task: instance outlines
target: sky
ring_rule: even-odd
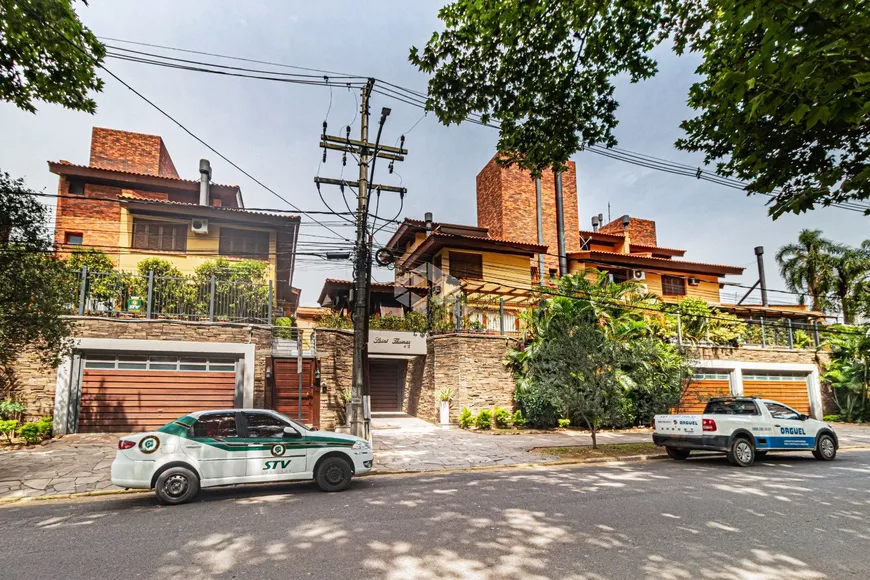
[[[84,24],[100,37],[143,42],[374,77],[425,93],[427,78],[407,61],[410,46],[422,47],[433,31],[442,29],[436,13],[444,2],[264,1],[93,0],[74,4]],[[324,118],[334,135],[350,122],[358,126],[356,95],[348,89],[274,83],[175,70],[107,59],[108,68],[250,174],[302,210],[325,210],[313,182],[314,175],[337,178],[342,175],[341,154],[331,152],[324,165],[318,144]],[[656,221],[659,246],[687,249],[686,260],[747,267],[743,277],[729,276],[728,280],[751,286],[757,277],[753,247],[765,246],[769,288],[785,289],[774,262],[776,249],[795,240],[801,229],[819,229],[838,242],[856,245],[870,236],[870,218],[834,207],[771,221],[762,197],[747,197],[742,191],[583,153],[576,154],[580,224],[589,230],[591,215],[610,212],[614,219],[624,214]],[[47,160],[64,160],[86,165],[93,125],[162,136],[182,178],[198,179],[198,159],[210,159],[215,183],[240,184],[247,207],[289,209],[288,205],[225,162],[104,72],[106,87],[95,97],[99,108],[94,116],[41,102],[35,115],[0,101],[0,170],[25,179],[30,188],[55,193],[58,177],[48,172]],[[420,218],[431,210],[438,221],[476,225],[475,177],[495,153],[497,130],[470,124],[446,127],[418,108],[375,94],[371,109],[375,117],[384,105],[392,109],[381,141],[392,145],[404,133],[409,154],[391,175],[380,164],[375,182],[408,187],[400,216]],[[692,114],[685,101],[698,61],[693,55],[678,57],[662,46],[654,52],[661,70],[655,78],[636,85],[616,78],[618,147],[695,166],[702,163],[702,156],[677,151],[672,144],[682,133],[678,124]],[[315,305],[325,278],[351,278],[350,264],[300,256],[293,285],[302,288],[302,305]],[[304,216],[301,236],[306,248],[324,250],[323,243],[349,245],[331,233]],[[379,214],[391,218],[400,210],[397,196],[384,194]],[[337,189],[323,187],[324,198],[336,211],[345,206]],[[335,216],[325,223],[343,237],[352,238],[352,228],[337,226]],[[391,281],[392,271],[375,269],[375,280]],[[343,175],[355,180],[357,169],[350,159]],[[771,301],[791,302],[795,297],[772,292]],[[723,299],[731,298],[740,288],[724,288]],[[165,52],[172,57],[217,59]],[[383,243],[390,237],[387,230],[376,237]]]

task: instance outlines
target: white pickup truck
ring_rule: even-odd
[[[653,426],[653,442],[657,445],[664,446],[669,457],[680,460],[686,459],[692,450],[700,450],[725,452],[730,463],[743,467],[752,465],[756,457],[763,457],[769,451],[787,451],[810,450],[817,459],[828,461],[835,459],[839,444],[836,434],[828,424],[811,418],[775,401],[753,398],[730,397],[710,399],[702,415],[655,415]]]

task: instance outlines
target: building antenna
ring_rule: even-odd
[[[610,223],[611,219],[611,205],[609,201],[608,202],[607,206],[608,212],[608,223]]]

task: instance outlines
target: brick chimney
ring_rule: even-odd
[[[495,156],[477,176],[477,226],[488,228],[490,236],[528,243],[537,244],[537,215],[535,182],[530,173],[515,166],[505,168],[498,165]],[[544,234],[544,244],[548,246],[545,262],[545,269],[559,271],[556,207],[555,173],[546,170],[541,177],[542,196],[542,219]],[[565,236],[567,253],[580,251],[576,170],[576,163],[568,161],[568,166],[562,175]]]
[[[602,233],[619,235],[625,233],[630,239],[631,243],[645,246],[656,247],[657,243],[656,226],[655,221],[631,217],[627,229],[624,225],[622,216],[600,227],[599,231]]]
[[[133,172],[157,176],[179,178],[177,171],[161,137],[157,136],[103,128],[94,127],[92,131],[90,158],[90,166],[105,169]]]

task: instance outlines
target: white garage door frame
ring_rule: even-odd
[[[810,415],[815,419],[822,420],[823,416],[819,371],[816,365],[808,363],[774,363],[726,360],[703,360],[693,362],[693,367],[697,369],[715,369],[729,372],[730,376],[731,394],[735,396],[742,396],[744,392],[743,385],[743,377],[744,371],[764,371],[775,372],[806,373],[806,377],[810,406]]]
[[[254,400],[254,370],[255,348],[254,344],[124,339],[79,338],[74,340],[73,355],[64,358],[58,368],[54,407],[53,429],[56,434],[65,434],[69,431],[70,410],[69,406],[73,396],[73,358],[95,351],[122,353],[168,353],[182,355],[233,355],[238,356],[236,394],[237,407],[252,408]]]

